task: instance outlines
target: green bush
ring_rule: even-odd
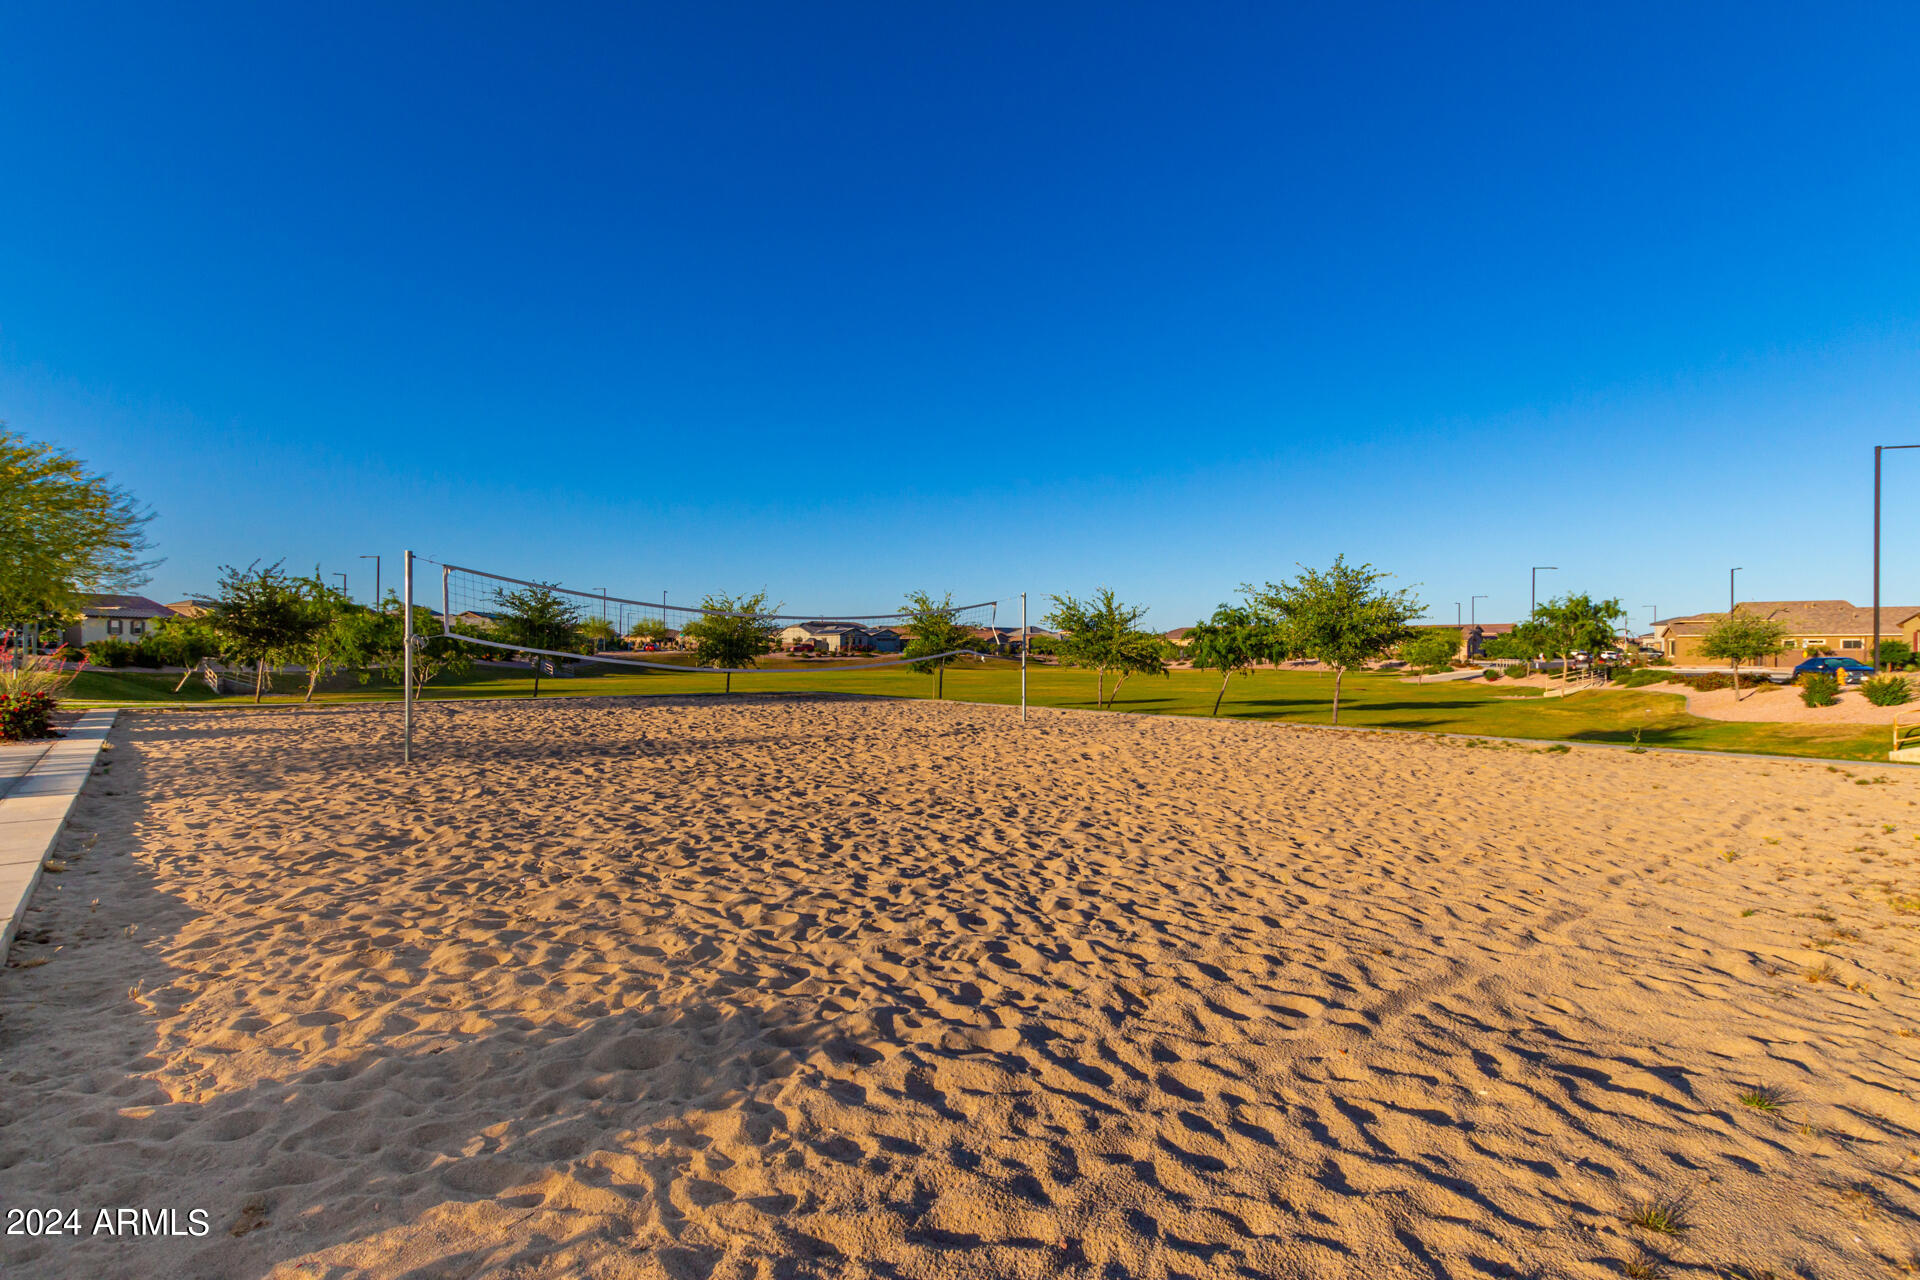
[[[1508,678],[1517,679],[1523,679],[1531,674],[1531,668],[1526,665],[1516,665],[1505,668],[1505,673]]]
[[[48,692],[37,691],[20,693],[0,693],[0,741],[21,741],[58,735],[51,730],[50,717],[55,705],[53,697]]]
[[[1625,688],[1637,688],[1667,681],[1673,678],[1665,673],[1644,667],[1632,671],[1619,682]]]
[[[96,667],[123,668],[132,664],[136,655],[137,646],[124,640],[108,638],[88,644],[85,650],[87,663]]]
[[[1499,668],[1490,667],[1484,670],[1483,674],[1486,679],[1491,681],[1502,679],[1502,673]]]
[[[1863,685],[1863,691],[1869,702],[1876,706],[1894,706],[1909,702],[1913,696],[1912,686],[1906,678],[1898,675],[1888,674],[1867,679]]]
[[[1800,678],[1801,689],[1803,702],[1810,707],[1832,706],[1838,700],[1839,684],[1835,677],[1822,673],[1813,673]]]

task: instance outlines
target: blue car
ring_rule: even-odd
[[[1792,671],[1795,677],[1807,674],[1827,674],[1846,684],[1859,683],[1873,674],[1873,668],[1857,659],[1835,656],[1822,656],[1809,659],[1797,665]]]

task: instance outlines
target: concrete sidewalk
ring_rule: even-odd
[[[90,772],[117,714],[113,709],[84,712],[63,738],[45,743],[19,744],[26,750],[16,753],[11,747],[0,758],[0,958],[11,944],[44,865]]]

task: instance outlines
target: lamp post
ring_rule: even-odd
[[[1920,445],[1905,445],[1887,446],[1875,445],[1874,450],[1873,560],[1873,582],[1872,593],[1873,631],[1871,661],[1876,674],[1881,668],[1880,651],[1880,575],[1881,475],[1883,452],[1890,449],[1903,449],[1920,448]]]
[[[1537,609],[1537,573],[1542,570],[1558,571],[1558,566],[1533,566],[1531,576],[1530,599],[1530,609],[1529,618],[1531,618],[1533,611]]]
[[[336,572],[331,576],[335,576],[341,579],[341,586],[340,590],[343,597],[348,594],[347,587],[347,574],[343,572]]]
[[[1456,602],[1456,627],[1462,626],[1461,621],[1462,606],[1461,602]]]
[[[1470,596],[1469,609],[1469,625],[1477,625],[1477,599],[1490,598],[1484,594]]]
[[[375,560],[376,582],[374,605],[377,610],[381,607],[380,581],[380,555],[362,555],[358,558]]]
[[[1744,567],[1735,567],[1729,570],[1729,618],[1734,613],[1737,607],[1735,597],[1735,575]]]
[[[602,597],[602,613],[601,620],[604,624],[607,620],[607,587],[595,588]],[[595,637],[596,653],[604,643],[604,637]]]

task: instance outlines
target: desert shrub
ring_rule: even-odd
[[[1643,667],[1630,672],[1618,682],[1624,687],[1636,688],[1667,681],[1673,678],[1665,673]]]
[[[56,702],[49,693],[42,691],[14,694],[0,693],[0,741],[19,741],[53,736],[49,721]]]
[[[1876,706],[1894,706],[1906,703],[1913,698],[1912,686],[1906,678],[1898,675],[1889,674],[1870,678],[1863,683],[1863,691],[1869,702]]]
[[[1483,674],[1486,679],[1491,681],[1502,679],[1502,672],[1497,668],[1486,668]]]
[[[1531,667],[1523,664],[1508,667],[1504,669],[1507,677],[1514,679],[1523,679],[1531,674]]]
[[[89,665],[119,669],[131,665],[136,655],[136,646],[124,640],[108,638],[89,643],[86,647],[86,657]]]
[[[1671,659],[1663,655],[1657,655],[1647,659],[1647,665],[1657,667],[1663,667],[1672,665]]]
[[[1802,700],[1808,707],[1821,707],[1833,705],[1838,700],[1839,684],[1835,677],[1822,673],[1813,673],[1800,678]]]
[[[51,698],[58,698],[72,682],[78,672],[65,670],[67,652],[64,647],[50,654],[37,655],[19,651],[0,651],[0,694],[15,696],[44,692]]]

